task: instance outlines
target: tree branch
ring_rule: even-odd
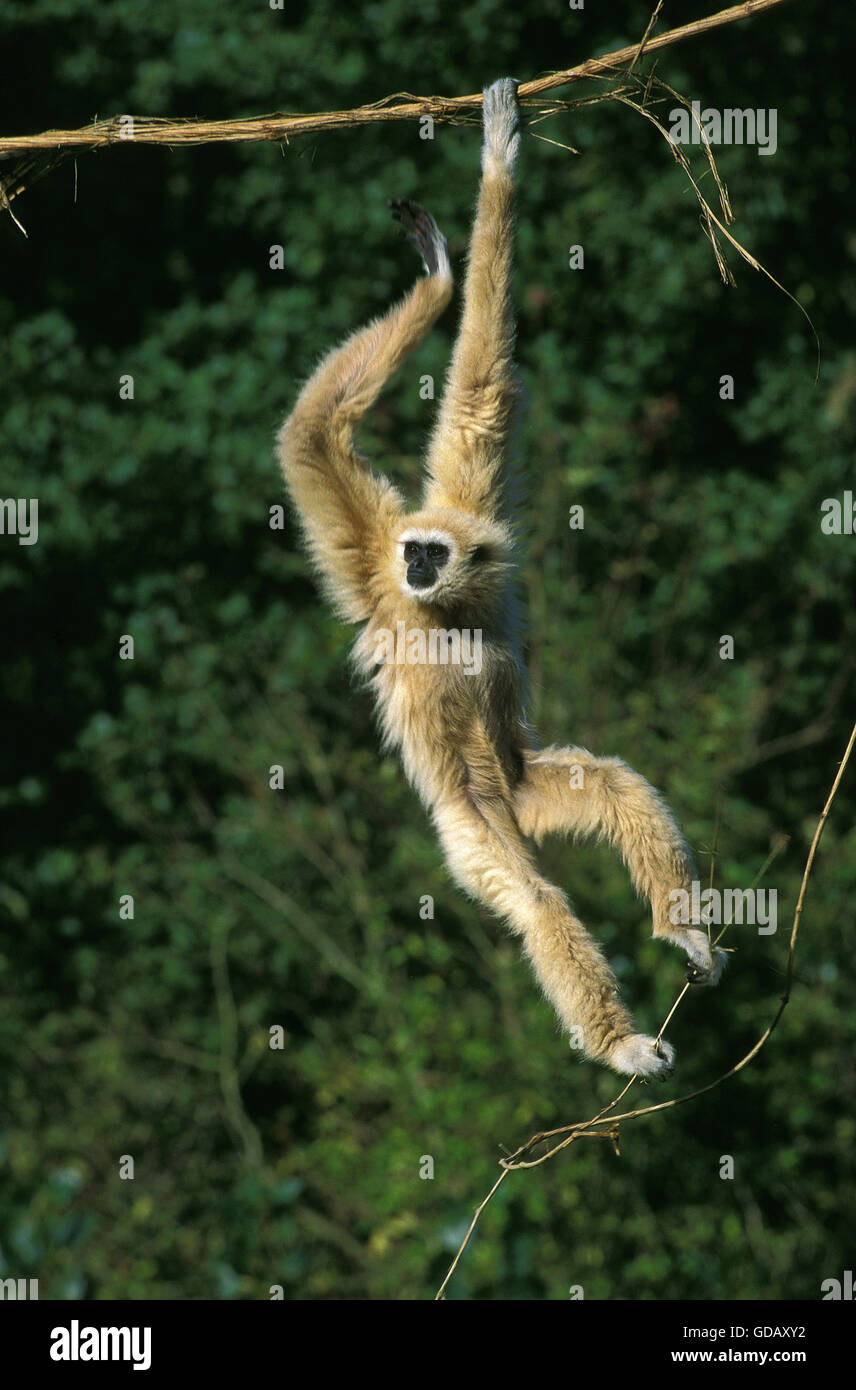
[[[280,112],[262,116],[225,121],[117,116],[74,130],[49,130],[36,135],[0,137],[0,157],[31,154],[36,151],[66,151],[76,148],[92,149],[113,144],[148,144],[189,145],[216,142],[286,141],[292,136],[339,128],[431,116],[436,120],[454,120],[481,108],[481,92],[457,97],[421,97],[400,93],[351,110],[304,115]],[[642,47],[647,55],[782,4],[786,0],[748,0],[701,19],[634,44],[560,72],[555,72],[520,84],[517,95],[524,101],[561,86],[591,77],[604,77],[636,63]],[[19,192],[10,186],[4,195],[9,202]]]

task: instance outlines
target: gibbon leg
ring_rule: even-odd
[[[506,77],[484,91],[484,141],[482,159],[483,174],[470,246],[461,323],[427,460],[428,477],[424,497],[426,507],[454,507],[496,519],[502,506],[501,474],[508,436],[519,395],[519,382],[513,365],[514,325],[511,298],[514,169],[519,147],[516,84]]]
[[[574,1041],[591,1057],[604,1062],[623,1074],[666,1076],[670,1071],[675,1053],[669,1044],[636,1032],[631,1018],[619,999],[617,982],[604,956],[572,911],[564,893],[539,875],[518,835],[512,817],[500,806],[481,806],[465,793],[436,804],[433,817],[450,871],[460,886],[503,918],[520,935],[540,983],[564,1025],[576,1035]]]
[[[637,890],[649,899],[653,916],[653,934],[680,946],[690,959],[688,978],[694,983],[716,985],[728,958],[723,950],[712,950],[706,931],[670,922],[669,893],[676,889],[688,890],[698,875],[689,850],[669,810],[655,788],[618,758],[596,758],[583,748],[550,749],[524,753],[524,776],[515,793],[515,813],[522,833],[540,842],[548,833],[601,836],[609,841],[621,854]]]

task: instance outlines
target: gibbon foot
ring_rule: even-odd
[[[416,202],[406,199],[389,199],[388,204],[392,218],[400,223],[408,239],[416,248],[429,275],[450,275],[447,241],[433,217]]]
[[[517,83],[515,79],[508,77],[497,80],[483,92],[484,150],[494,155],[498,161],[508,169],[513,169],[518,156],[520,142],[519,127],[519,114],[517,98]]]
[[[689,958],[686,976],[687,981],[692,984],[704,986],[714,986],[719,983],[727,962],[727,954],[724,950],[712,948],[706,933],[698,929],[690,929],[683,934],[679,942]]]
[[[629,1034],[613,1045],[607,1061],[613,1069],[623,1074],[665,1079],[674,1071],[675,1049],[661,1038],[658,1042],[652,1037],[641,1034]]]

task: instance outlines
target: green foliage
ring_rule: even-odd
[[[349,639],[319,602],[293,531],[267,525],[283,494],[271,455],[274,431],[319,353],[402,291],[416,266],[386,219],[388,196],[417,196],[435,211],[460,265],[478,176],[477,131],[392,124],[275,146],[105,150],[68,161],[14,205],[30,236],[2,219],[3,497],[39,497],[38,545],[0,535],[0,595],[4,616],[0,1025],[0,1276],[40,1277],[42,1298],[264,1298],[275,1283],[291,1298],[424,1298],[435,1290],[502,1155],[536,1131],[587,1117],[617,1091],[611,1076],[570,1056],[514,942],[448,881],[426,816],[378,744],[367,700],[347,671]],[[542,738],[623,756],[665,791],[706,865],[719,813],[717,884],[749,886],[780,835],[791,838],[762,881],[779,892],[779,934],[730,933],[737,950],[721,990],[689,996],[670,1028],[681,1066],[666,1091],[633,1091],[642,1102],[702,1086],[746,1052],[776,1010],[804,856],[853,719],[855,537],[820,534],[820,501],[856,487],[856,367],[850,337],[856,293],[844,88],[831,83],[856,16],[843,10],[829,27],[816,0],[668,51],[659,72],[703,104],[778,108],[779,153],[767,159],[748,146],[718,150],[744,243],[807,305],[824,343],[819,382],[812,337],[795,306],[735,257],[736,291],[721,288],[691,193],[656,131],[626,108],[598,104],[533,127],[581,153],[525,138],[519,214],[519,352],[529,400],[520,444],[530,487],[522,519],[533,709]],[[499,1189],[448,1296],[563,1299],[579,1283],[589,1298],[812,1298],[852,1260],[854,773],[835,804],[807,899],[792,1003],[771,1043],[741,1077],[692,1105],[626,1125],[620,1150],[588,1142]],[[22,133],[125,111],[215,116],[347,107],[397,91],[469,92],[506,70],[522,78],[641,36],[649,7],[625,1],[576,13],[534,3],[292,5],[8,0],[0,26],[9,53],[7,130]],[[683,980],[677,956],[648,942],[647,914],[606,849],[552,844],[541,855],[608,950],[641,1022],[655,1028]],[[383,399],[364,430],[364,449],[409,485],[429,423],[418,377],[441,376],[455,326],[450,312]],[[585,272],[567,269],[569,245],[585,245]],[[585,531],[568,529],[568,507],[583,504]],[[735,377],[736,401],[719,400],[721,374]],[[273,243],[284,244],[285,272],[268,269]],[[720,1155],[734,1155],[735,1180],[719,1179]],[[134,636],[134,661],[118,659],[122,634]],[[434,1181],[418,1178],[421,1155],[434,1157]],[[720,659],[721,635],[735,637],[735,660]],[[119,1178],[121,1155],[134,1156],[134,1181]],[[134,376],[135,400],[118,399],[124,374]]]

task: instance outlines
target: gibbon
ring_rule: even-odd
[[[356,666],[374,688],[385,747],[399,749],[407,775],[432,816],[449,870],[462,888],[505,920],[521,938],[536,975],[576,1047],[622,1074],[658,1077],[671,1073],[673,1046],[637,1031],[619,996],[617,979],[562,892],[539,873],[525,842],[554,832],[605,838],[622,856],[636,889],[651,901],[654,936],[678,944],[686,953],[692,982],[717,984],[726,956],[712,949],[706,931],[670,922],[669,891],[689,888],[696,875],[691,855],[664,801],[642,777],[617,758],[597,758],[581,747],[537,749],[527,724],[511,577],[513,537],[504,509],[504,467],[519,391],[513,360],[514,326],[511,299],[514,173],[519,147],[516,83],[506,77],[484,91],[482,177],[470,247],[461,324],[429,449],[421,507],[413,513],[391,482],[372,473],[352,444],[355,428],[382,388],[451,300],[452,278],[446,240],[427,211],[405,199],[389,206],[423,259],[425,273],[401,302],[330,352],[307,382],[277,438],[281,464],[315,569],[339,617],[364,625],[353,650]],[[443,660],[459,635],[476,634],[480,661]]]

